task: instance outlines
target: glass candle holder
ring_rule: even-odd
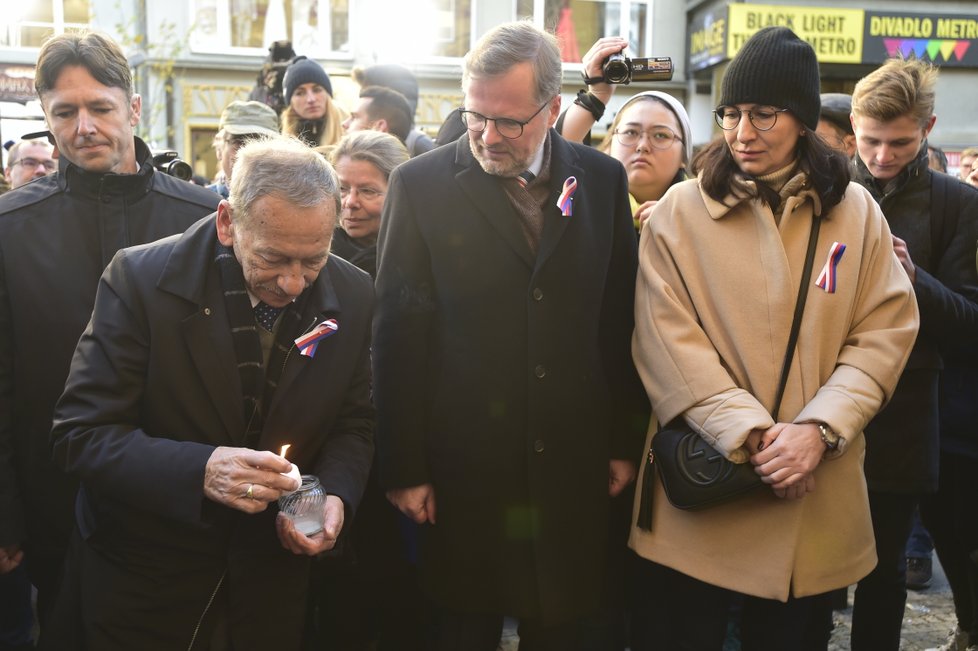
[[[308,537],[321,532],[324,526],[326,493],[323,489],[317,476],[313,475],[302,475],[300,488],[293,493],[279,498],[278,502],[280,511],[291,520],[298,531]]]

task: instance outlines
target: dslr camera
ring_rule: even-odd
[[[193,174],[193,168],[185,161],[180,159],[177,151],[169,150],[152,152],[152,162],[155,169],[162,173],[166,174],[185,181],[191,181]]]
[[[629,84],[633,81],[668,81],[672,79],[674,70],[671,57],[655,57],[630,59],[620,52],[609,56],[602,64],[603,82],[611,84]]]

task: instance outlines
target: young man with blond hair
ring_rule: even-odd
[[[942,565],[948,549],[948,526],[930,517],[940,510],[943,516],[951,515],[962,497],[930,498],[938,489],[938,469],[945,473],[945,458],[938,450],[946,435],[944,420],[947,394],[942,386],[940,404],[938,399],[941,370],[951,364],[975,365],[967,359],[977,359],[973,343],[978,329],[978,275],[975,264],[978,235],[978,192],[953,178],[929,169],[927,138],[934,126],[937,68],[918,60],[892,59],[858,82],[852,96],[852,122],[856,138],[855,181],[867,188],[881,206],[893,234],[895,252],[913,284],[920,310],[921,328],[915,347],[890,403],[867,426],[865,467],[879,563],[872,573],[857,585],[853,613],[852,650],[898,651],[906,596],[905,547],[916,507],[923,497],[924,524],[933,533]],[[962,625],[974,626],[974,620],[958,612]]]

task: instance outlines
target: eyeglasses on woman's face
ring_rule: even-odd
[[[644,135],[653,149],[660,150],[667,150],[676,142],[683,143],[682,138],[670,129],[666,127],[658,127],[643,131],[632,127],[618,128],[614,131],[614,135],[617,140],[622,146],[629,147],[637,146],[641,141]]]
[[[734,130],[739,126],[743,114],[746,113],[751,124],[756,129],[762,131],[768,131],[776,125],[779,114],[788,111],[788,109],[777,109],[773,107],[757,106],[751,109],[739,109],[733,106],[719,106],[714,112],[716,123],[724,130]]]

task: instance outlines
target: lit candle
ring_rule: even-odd
[[[295,488],[285,494],[290,494],[298,489],[301,485],[302,481],[300,472],[296,464],[292,463],[289,473],[280,473],[284,476],[292,478],[296,481]],[[291,445],[289,444],[284,444],[280,450],[280,456],[286,459],[286,454]]]

